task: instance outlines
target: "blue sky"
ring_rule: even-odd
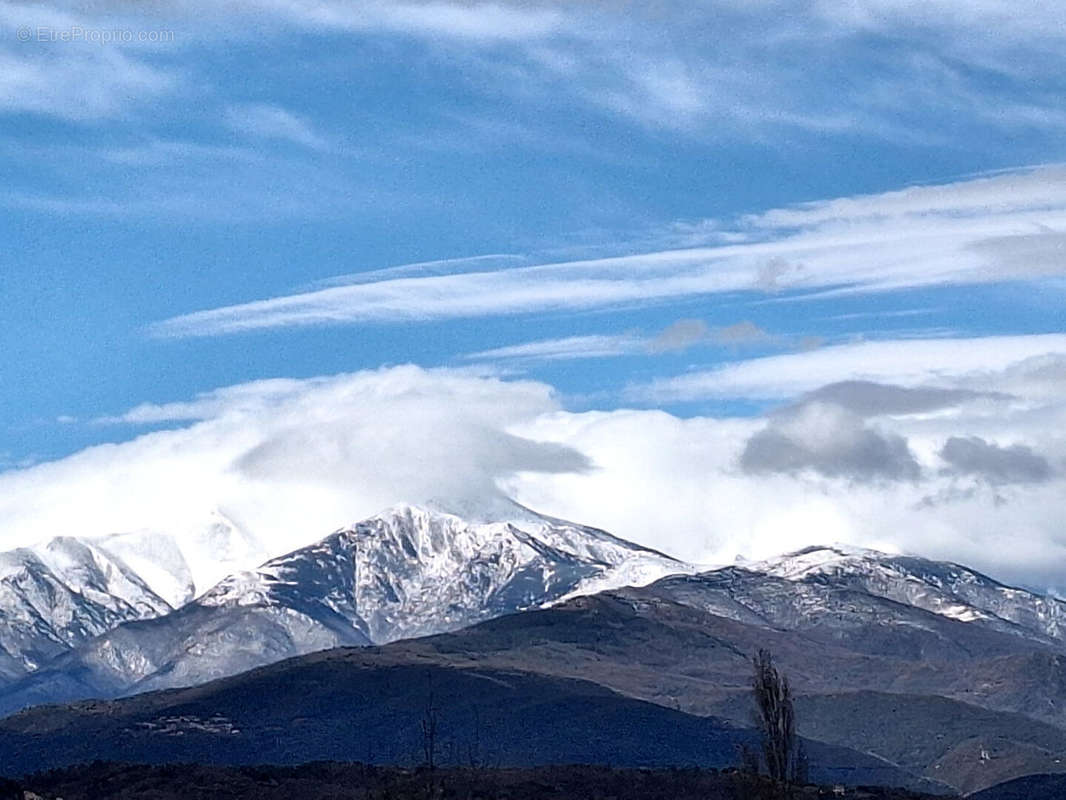
[[[741,216],[814,200],[865,194],[1062,159],[1061,83],[1051,34],[1036,23],[990,36],[996,5],[975,5],[972,19],[898,3],[810,8],[781,17],[772,3],[756,13],[725,5],[603,4],[490,5],[410,4],[403,15],[374,7],[278,5],[202,16],[192,4],[164,14],[94,16],[71,6],[5,4],[4,57],[12,68],[0,84],[3,266],[0,272],[3,368],[0,447],[10,461],[50,458],[129,432],[56,420],[91,420],[145,400],[167,401],[221,385],[280,375],[309,376],[395,363],[450,364],[463,354],[534,339],[642,330],[650,334],[683,317],[722,327],[750,320],[781,339],[881,336],[941,329],[970,333],[1048,331],[1059,327],[1058,309],[988,286],[903,291],[822,302],[760,305],[758,293],[694,294],[625,307],[330,326],[171,341],[147,336],[148,325],[185,313],[294,293],[321,279],[403,264],[507,253],[500,266],[564,261],[604,254],[653,252],[689,243],[715,238],[700,222],[714,219],[727,231]],[[758,352],[747,346],[523,367],[573,395],[596,393],[596,405],[616,406],[623,383]],[[45,41],[76,27],[168,35],[172,41],[124,44]],[[838,318],[872,310],[921,311],[908,316]],[[10,35],[24,26],[33,33],[28,43]]]
[[[744,417],[773,427],[767,414],[818,389],[816,383],[759,378],[722,388],[742,370],[822,370],[825,385],[858,378],[887,384],[977,386],[975,351],[995,370],[1060,353],[1063,322],[1066,202],[1063,11],[1038,3],[869,0],[848,3],[364,2],[253,0],[225,9],[189,0],[150,10],[48,2],[0,4],[0,468],[15,470],[188,421],[161,414],[133,420],[126,411],[270,378],[305,379],[404,364],[548,385],[563,413],[657,408],[679,419]],[[869,341],[899,342],[881,362],[855,362],[852,353]],[[998,432],[997,447],[1031,446],[1020,428]],[[798,465],[832,478],[835,470],[812,460]]]

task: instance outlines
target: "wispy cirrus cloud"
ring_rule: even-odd
[[[778,339],[750,321],[744,321],[714,328],[701,319],[680,319],[655,334],[646,334],[636,331],[620,334],[591,334],[538,340],[484,350],[464,355],[463,360],[477,361],[543,362],[628,356],[648,356],[683,352],[697,346],[715,346],[733,348],[768,344]]]
[[[1066,333],[1012,336],[991,336],[972,338],[896,339],[865,341],[827,346],[806,352],[765,356],[632,386],[626,391],[629,399],[653,403],[689,402],[728,398],[759,398],[765,400],[779,400],[814,391],[820,387],[845,381],[859,381],[896,384],[912,387],[932,384],[951,387],[963,380],[978,381],[981,375],[990,375],[1014,365],[1066,355]],[[917,398],[901,396],[895,400],[918,402]],[[864,402],[856,391],[853,402]]]
[[[334,0],[312,3],[295,0],[253,0],[250,4],[260,10],[274,13],[299,25],[353,31],[383,30],[415,35],[453,38],[478,41],[510,41],[542,38],[559,30],[566,22],[565,10],[554,3],[454,2],[439,0],[388,2],[373,0],[355,5]]]
[[[462,356],[465,360],[488,361],[560,361],[621,356],[645,353],[647,340],[638,335],[585,335],[541,340],[484,350]]]
[[[644,304],[740,291],[832,293],[869,292],[913,287],[992,282],[1033,277],[1029,239],[1035,231],[1066,230],[1066,167],[1050,166],[926,187],[826,201],[770,211],[740,220],[748,243],[654,252],[619,257],[421,277],[392,277],[180,315],[153,325],[152,334],[164,337],[206,336],[294,326],[453,319]]]
[[[90,122],[120,115],[128,109],[131,96],[143,101],[167,96],[181,84],[181,74],[115,48],[60,47],[50,53],[24,45],[21,52],[0,46],[0,113],[30,113],[56,117],[75,122]]]
[[[421,2],[306,3],[295,0],[255,0],[224,6],[191,0],[160,8],[143,9],[132,6],[84,5],[57,0],[46,3],[6,3],[0,6],[0,28],[7,34],[0,38],[0,111],[29,112],[75,121],[117,117],[148,100],[181,89],[193,89],[197,48],[235,40],[242,41],[294,26],[310,32],[344,31],[354,35],[399,33],[430,40],[478,42],[518,41],[543,37],[564,26],[566,14],[552,6],[526,7],[490,2],[465,3],[436,0]],[[246,117],[268,136],[281,136],[308,146],[314,135],[302,120],[267,106],[237,110],[238,117]]]
[[[226,110],[225,121],[230,128],[240,133],[256,138],[282,140],[317,150],[328,148],[328,140],[319,133],[309,121],[288,110],[274,105],[259,103],[233,106]]]
[[[1031,75],[1062,73],[1064,36],[1061,15],[1047,3],[969,3],[964,11],[944,2],[924,4],[878,0],[842,8],[818,1],[798,9],[784,2],[739,3],[728,0],[697,4],[665,0],[650,3],[466,2],[451,0],[346,3],[335,0],[249,0],[224,6],[195,0],[149,9],[59,2],[47,6],[10,4],[5,18],[36,26],[54,18],[66,27],[139,29],[149,23],[170,27],[187,53],[220,43],[291,34],[345,36],[352,40],[404,38],[457,64],[491,95],[501,91],[541,108],[559,101],[648,127],[702,137],[756,137],[765,141],[795,131],[837,135],[867,134],[897,141],[949,144],[956,139],[944,128],[960,113],[990,128],[1056,131],[1063,121],[1055,91],[1033,92]],[[106,80],[106,50],[125,53],[134,66],[176,76],[171,64],[157,63],[150,53],[127,48],[81,49],[90,74]],[[123,99],[121,71],[115,71],[113,84],[87,96],[99,114],[113,103],[136,106],[150,88],[129,84]],[[19,105],[32,100],[34,85],[14,82]],[[75,74],[59,63],[46,83],[59,87],[59,77]],[[38,112],[70,116],[62,106],[39,106]],[[26,48],[8,51],[22,66]],[[189,56],[189,72],[195,73],[195,55]],[[113,101],[95,102],[115,90]],[[840,63],[849,64],[844,81]]]

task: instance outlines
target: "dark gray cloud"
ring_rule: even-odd
[[[774,256],[757,269],[754,281],[754,288],[764,292],[773,293],[785,289],[788,282],[786,279],[804,271],[806,267],[801,263],[793,263],[780,256]]]
[[[941,458],[950,465],[949,471],[958,474],[971,475],[993,484],[1011,484],[1038,483],[1050,479],[1053,471],[1047,459],[1035,452],[1030,447],[1019,444],[1003,447],[975,436],[967,437],[955,437],[948,438],[940,452]]]
[[[740,457],[740,466],[746,472],[754,474],[814,472],[827,477],[844,478],[859,482],[914,480],[920,476],[921,470],[904,437],[866,426],[862,417],[839,406],[817,401],[812,401],[779,413],[770,419],[767,426],[749,439]]]
[[[748,345],[769,342],[773,337],[768,332],[751,321],[746,320],[731,325],[718,328],[713,331],[711,335],[712,340],[718,344],[735,345]]]
[[[680,319],[663,330],[648,342],[647,349],[653,353],[659,353],[681,351],[699,344],[712,343],[717,345],[740,346],[754,345],[772,341],[774,337],[749,319],[730,325],[711,329],[702,319]]]
[[[1039,277],[1066,273],[1066,233],[1045,229],[1036,233],[991,237],[975,242],[971,248],[986,257],[990,263],[990,269],[998,277]]]
[[[674,352],[684,350],[692,346],[708,340],[711,335],[710,327],[704,321],[697,319],[680,319],[667,327],[654,337],[647,345],[649,351],[656,353]]]
[[[931,387],[910,387],[857,380],[850,380],[826,385],[806,395],[805,401],[821,401],[833,403],[863,417],[886,415],[923,413],[948,408],[979,399],[1007,399],[1007,395],[989,392]]]

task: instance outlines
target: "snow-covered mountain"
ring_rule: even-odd
[[[1007,586],[965,566],[904,555],[893,555],[855,547],[837,545],[829,547],[811,547],[767,561],[745,564],[745,569],[797,582],[823,582],[838,587],[860,589],[870,594],[957,620],[977,623],[1005,631],[1047,638],[1066,643],[1066,602],[1022,589]]]
[[[522,511],[511,522],[469,523],[455,515],[402,504],[331,535],[316,544],[265,563],[255,571],[232,575],[197,600],[198,605],[219,607],[242,606],[291,609],[338,630],[375,644],[457,629],[485,619],[549,604],[569,595],[628,585],[644,585],[668,574],[691,571],[690,567],[666,556],[626,542],[595,529]]]
[[[152,618],[169,613],[182,606],[230,572],[259,563],[266,555],[235,523],[216,510],[199,526],[172,534],[150,529],[95,538],[60,536],[40,544],[0,553],[0,680],[15,680],[63,653],[126,622]]]
[[[39,546],[0,553],[0,675],[11,679],[36,669],[43,663],[76,646],[127,621],[154,617],[174,610],[165,599],[155,592],[120,558],[99,544],[64,535]]]
[[[175,607],[180,607],[216,584],[219,580],[236,571],[253,568],[275,553],[268,552],[258,540],[222,510],[215,508],[195,524],[176,527],[164,522],[136,531],[121,533],[93,540],[96,545],[119,557],[157,593]]]
[[[951,660],[981,653],[991,658],[1064,646],[1065,603],[998,583],[959,565],[843,547],[810,548],[772,560],[700,572],[691,566],[588,527],[539,515],[515,505],[494,509],[495,520],[467,519],[440,509],[401,505],[335,532],[313,544],[232,574],[175,611],[149,584],[170,588],[171,596],[187,595],[197,580],[185,554],[191,544],[132,534],[77,546],[77,556],[21,557],[42,564],[71,597],[49,607],[45,589],[32,595],[37,616],[70,623],[47,634],[50,645],[7,671],[14,677],[54,657],[0,694],[0,712],[36,703],[191,685],[290,657],[337,646],[366,646],[461,629],[492,618],[557,604],[570,598],[628,586],[654,603],[664,600],[747,625],[784,632],[865,655]],[[213,534],[193,548],[202,553],[217,552],[219,564],[239,562],[250,546],[237,526],[222,518]],[[0,631],[0,644],[11,654],[26,651],[15,635]],[[12,570],[9,575],[37,575],[40,568]]]
[[[848,741],[847,722],[874,701],[915,728],[939,731],[914,763],[933,771],[955,762],[941,751],[940,731],[967,750],[952,774],[966,785],[982,785],[969,768],[988,743],[955,721],[960,712],[996,734],[994,756],[1029,769],[1061,762],[1060,738],[1029,742],[1026,715],[1065,729],[1066,603],[994,581],[961,565],[848,547],[812,547],[769,560],[702,571],[600,531],[509,506],[460,515],[435,508],[398,506],[251,569],[238,569],[174,611],[169,600],[187,598],[211,571],[246,561],[255,544],[221,514],[214,525],[183,541],[140,532],[88,542],[67,538],[0,556],[0,639],[9,685],[0,685],[0,714],[32,705],[198,684],[298,655],[343,645],[370,646],[463,629],[453,635],[401,642],[359,653],[327,655],[390,666],[399,663],[473,665],[595,681],[627,695],[706,712],[721,709],[747,720],[746,677],[751,653],[764,646],[772,650],[806,702],[805,715],[827,741]],[[911,752],[909,738],[879,728],[864,730],[871,753],[898,747],[894,760]]]
[[[367,645],[455,630],[494,617],[551,604],[571,596],[629,585],[644,585],[666,575],[695,571],[689,565],[591,528],[543,516],[515,506],[505,521],[471,523],[447,512],[402,505],[333,533],[315,544],[263,563],[258,569],[235,573],[173,614],[116,628],[90,641],[17,685],[1,708],[33,702],[194,684],[296,655],[342,645]]]

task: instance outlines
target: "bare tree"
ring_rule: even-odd
[[[762,737],[763,753],[768,773],[774,780],[788,784],[796,779],[799,766],[799,741],[796,733],[793,701],[789,680],[774,667],[772,655],[766,650],[760,649],[753,659],[753,688],[756,711],[756,723]]]
[[[760,770],[760,759],[757,750],[745,743],[738,746],[741,772],[751,775],[758,775]]]
[[[471,737],[467,747],[467,758],[469,767],[473,770],[478,770],[483,764],[481,740],[481,725],[480,712],[478,707],[475,703],[472,707],[472,716]]]
[[[794,775],[794,782],[800,785],[805,785],[810,782],[809,765],[809,759],[802,738],[798,745]]]
[[[426,702],[420,722],[420,728],[422,736],[424,763],[430,771],[434,770],[436,765],[437,741],[439,713],[435,703],[432,682],[432,674],[428,679],[428,690]]]

